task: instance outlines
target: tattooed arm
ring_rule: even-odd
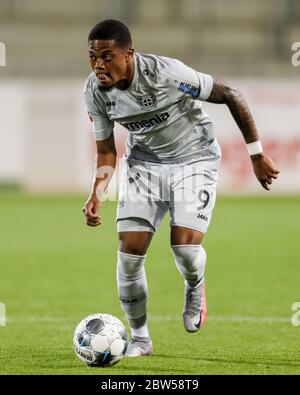
[[[226,104],[228,107],[236,123],[241,131],[247,145],[248,144],[259,140],[258,132],[256,128],[255,123],[249,108],[244,98],[238,90],[223,83],[215,79],[212,91],[207,101],[212,103],[221,104]],[[255,175],[265,190],[270,190],[269,185],[272,184],[272,179],[276,179],[279,173],[279,171],[271,158],[264,153],[261,153],[256,155],[252,155],[251,158]]]

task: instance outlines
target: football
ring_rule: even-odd
[[[122,322],[117,318],[108,314],[99,313],[90,315],[81,321],[77,326],[74,333],[73,342],[75,352],[79,359],[90,366],[108,367],[114,365],[122,359],[126,351],[128,342],[128,334],[126,329]]]

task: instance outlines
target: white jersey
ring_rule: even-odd
[[[133,81],[128,89],[124,91],[114,88],[109,91],[101,91],[96,75],[92,72],[86,81],[84,91],[87,110],[93,122],[94,135],[97,141],[107,139],[113,131],[115,121],[128,129],[128,136],[126,156],[130,158],[153,162],[166,163],[177,162],[188,159],[203,160],[214,159],[219,156],[219,146],[216,140],[212,123],[208,116],[202,109],[202,102],[210,96],[213,84],[213,79],[210,75],[198,72],[175,59],[149,54],[142,54],[136,53],[134,57],[135,68]]]

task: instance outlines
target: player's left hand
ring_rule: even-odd
[[[268,186],[272,184],[273,179],[277,179],[280,172],[275,164],[269,156],[265,154],[261,155],[256,155],[251,157],[252,162],[253,166],[254,172],[258,180],[261,184],[264,189],[269,190],[270,190],[270,186]]]

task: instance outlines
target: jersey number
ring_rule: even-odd
[[[202,204],[198,207],[197,208],[198,211],[204,209],[208,205],[210,198],[210,197],[209,193],[205,190],[200,190],[198,194],[198,198],[201,203]]]

